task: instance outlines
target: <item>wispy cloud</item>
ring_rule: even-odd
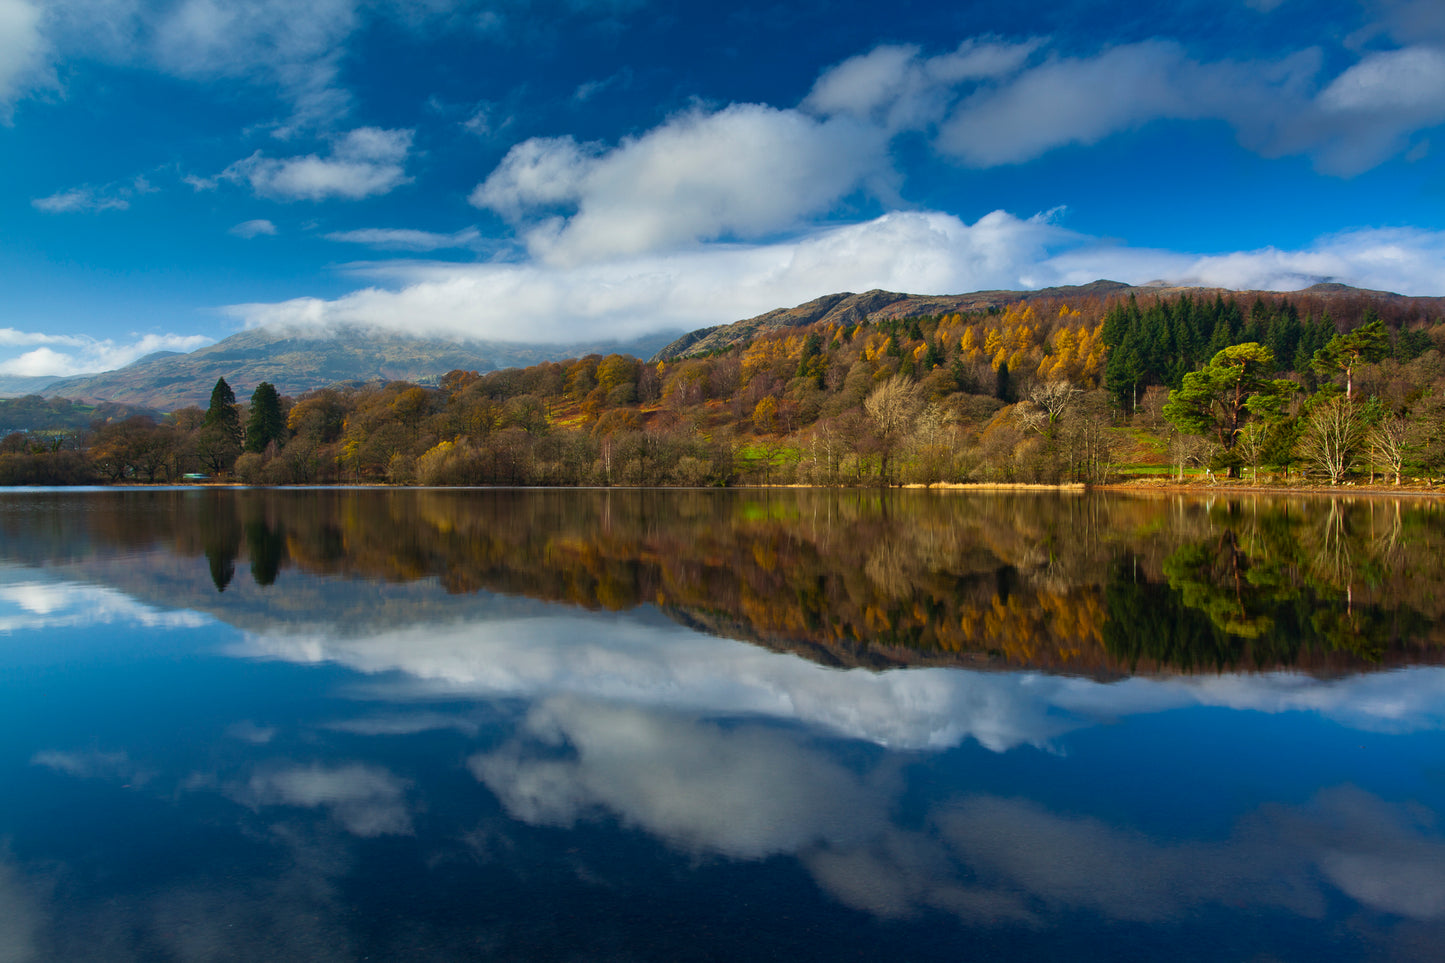
[[[358,763],[335,765],[315,763],[308,765],[285,765],[259,768],[245,784],[235,789],[232,794],[241,803],[256,807],[281,805],[326,810],[349,831],[358,836],[405,835],[412,833],[412,824],[406,801],[407,783],[382,767]]]
[[[346,43],[363,20],[357,0],[319,0],[299,6],[286,0],[185,0],[164,4],[141,3],[130,0],[57,0],[48,9],[44,33],[58,54],[87,56],[112,62],[149,68],[165,74],[196,81],[239,80],[273,90],[288,106],[288,115],[276,124],[276,133],[282,136],[333,124],[350,110],[351,97],[340,81],[340,66]]]
[[[31,758],[31,763],[79,778],[111,780],[141,785],[155,777],[155,773],[134,763],[124,751],[106,752],[96,750],[76,751],[45,750],[37,753]]]
[[[156,192],[157,190],[144,175],[129,179],[101,186],[84,185],[61,191],[49,196],[32,200],[32,206],[47,213],[58,213],[97,212],[109,210],[127,210],[135,197]]]
[[[413,130],[366,127],[353,130],[335,142],[328,156],[313,154],[283,158],[271,158],[258,151],[249,157],[233,163],[213,180],[191,179],[194,187],[212,187],[217,180],[247,183],[257,195],[284,201],[306,200],[315,201],[337,198],[354,200],[384,194],[411,181],[404,168],[413,137]]]
[[[54,83],[53,71],[49,66],[50,52],[49,43],[41,32],[42,7],[31,0],[0,0],[0,121],[8,123],[11,119],[14,101],[33,85]]]
[[[359,244],[385,250],[398,250],[420,252],[458,248],[470,248],[478,246],[481,241],[480,232],[473,226],[451,233],[441,233],[407,229],[370,228],[327,233],[324,238],[337,242]]]
[[[277,234],[277,229],[274,223],[266,219],[253,219],[238,224],[229,229],[229,233],[242,238],[249,239],[261,236],[273,236]]]
[[[1266,156],[1307,155],[1323,173],[1351,177],[1406,152],[1416,134],[1445,123],[1445,49],[1431,43],[1410,43],[1397,49],[1370,52],[1332,78],[1321,78],[1323,55],[1317,48],[1300,50],[1269,61],[1199,60],[1175,40],[1153,39],[1106,48],[1088,56],[1063,56],[1041,41],[1013,45],[972,39],[950,54],[930,57],[911,46],[883,46],[823,72],[802,108],[817,115],[863,117],[891,131],[934,131],[937,150],[973,168],[1023,163],[1067,145],[1093,145],[1110,136],[1161,120],[1224,121],[1233,127],[1242,145]]]

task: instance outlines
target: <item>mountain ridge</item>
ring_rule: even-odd
[[[880,290],[826,294],[790,308],[778,308],[750,318],[699,328],[679,336],[667,333],[629,340],[555,344],[427,338],[356,328],[325,332],[264,329],[244,331],[188,354],[158,351],[115,371],[60,378],[10,379],[27,392],[93,403],[110,402],[167,410],[205,404],[217,378],[224,377],[242,398],[264,380],[291,396],[338,384],[400,380],[432,385],[449,370],[487,371],[612,352],[648,358],[654,363],[728,350],[768,332],[823,323],[854,325],[865,321],[990,310],[1025,301],[1064,301],[1121,297],[1160,298],[1186,293],[1201,296],[1293,298],[1303,312],[1345,300],[1413,305],[1438,315],[1445,314],[1445,297],[1421,298],[1324,281],[1295,292],[1267,292],[1153,282],[1142,286],[1102,279],[1085,284],[1024,291],[990,290],[951,295],[916,295]]]
[[[271,382],[282,395],[295,395],[341,383],[401,380],[432,384],[452,369],[487,371],[594,353],[650,354],[675,334],[669,333],[619,342],[599,341],[555,345],[477,340],[463,341],[354,330],[316,334],[263,328],[244,331],[187,354],[157,352],[114,371],[54,379],[38,391],[48,397],[65,397],[90,402],[115,402],[171,410],[192,405],[205,405],[217,378],[224,377],[241,398],[263,381]]]
[[[695,330],[670,343],[650,358],[652,362],[667,361],[724,350],[770,331],[822,323],[856,324],[869,319],[885,320],[912,316],[960,313],[1004,307],[1020,302],[1133,295],[1155,297],[1192,293],[1212,297],[1216,294],[1231,296],[1305,297],[1326,299],[1363,298],[1375,300],[1426,302],[1445,311],[1445,298],[1416,298],[1385,291],[1356,288],[1335,282],[1321,282],[1295,292],[1275,292],[1242,290],[1165,282],[1135,285],[1104,279],[1081,285],[1060,286],[1027,291],[987,290],[955,295],[912,295],[875,289],[861,293],[845,292],[826,295],[790,308],[779,308],[751,318]]]

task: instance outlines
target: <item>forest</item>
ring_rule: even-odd
[[[201,478],[250,484],[320,484],[612,486],[782,484],[865,486],[946,483],[1097,483],[1140,475],[1343,483],[1369,480],[1393,485],[1445,475],[1445,323],[1410,300],[1222,293],[1033,300],[990,311],[813,325],[769,332],[724,351],[657,363],[612,353],[489,372],[452,371],[433,385],[400,382],[339,385],[285,398],[264,381],[241,399],[223,377],[215,384],[209,405],[156,414],[100,410],[89,426],[11,432],[0,439],[0,484],[170,483]],[[0,402],[0,424],[9,405],[36,405],[38,398]]]

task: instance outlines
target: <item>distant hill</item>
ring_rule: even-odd
[[[75,432],[89,428],[96,424],[118,421],[137,415],[153,417],[161,413],[144,407],[110,403],[89,404],[71,401],[60,397],[45,398],[35,394],[30,394],[11,399],[0,399],[0,437],[16,431],[43,434]]]
[[[1212,299],[1217,293],[1235,297],[1257,293],[1269,299],[1284,296],[1279,292],[1243,292],[1159,282],[1139,287],[1108,280],[1098,280],[1084,285],[1055,287],[1029,291],[990,290],[958,295],[924,296],[874,290],[859,294],[848,292],[828,295],[788,309],[777,309],[752,318],[694,331],[663,347],[651,360],[662,361],[709,353],[748,343],[766,332],[787,328],[803,327],[823,321],[853,325],[865,321],[988,310],[1026,301],[1077,301],[1125,296],[1158,297],[1189,293]],[[1445,298],[1412,298],[1388,292],[1360,289],[1327,281],[1287,295],[1305,310],[1318,310],[1335,302],[1366,301],[1416,309],[1436,319],[1445,313]]]
[[[39,393],[56,381],[61,379],[57,376],[12,376],[0,375],[0,398],[16,398]]]
[[[50,381],[40,390],[45,396],[145,406],[167,411],[192,405],[206,405],[217,378],[224,377],[242,400],[262,381],[270,381],[282,395],[294,395],[340,383],[395,379],[432,384],[451,369],[487,371],[597,353],[617,352],[646,357],[675,335],[664,334],[631,341],[554,345],[479,341],[465,342],[356,330],[319,337],[256,328],[187,354],[157,352],[118,370]]]

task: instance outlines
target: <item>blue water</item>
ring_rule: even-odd
[[[846,670],[680,626],[647,604],[615,613],[488,592],[288,568],[264,587],[242,565],[218,593],[205,556],[152,547],[0,563],[0,959],[807,959],[1334,960],[1435,958],[1445,932],[1445,670],[1430,665],[1320,678],[1289,672],[1114,679],[939,667]]]

